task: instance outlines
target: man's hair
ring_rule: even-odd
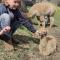
[[[2,0],[0,1],[5,2],[7,0]]]

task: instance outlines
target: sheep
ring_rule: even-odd
[[[39,46],[39,50],[41,55],[46,56],[50,55],[51,54],[55,51],[56,51],[56,44],[57,46],[56,38],[54,36],[48,35],[46,36],[45,37],[41,39]]]
[[[46,27],[46,23],[51,25],[49,26],[52,27],[54,23],[54,15],[56,11],[56,6],[54,4],[47,2],[41,2],[34,4],[29,10],[28,14],[27,12],[27,17],[30,18],[34,17],[35,15],[40,22],[40,25],[44,27]]]

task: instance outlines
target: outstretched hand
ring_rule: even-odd
[[[9,32],[11,28],[10,26],[8,26],[4,27],[0,32],[0,35],[4,34],[5,32]]]
[[[32,34],[34,38],[35,37],[39,38],[43,35],[46,35],[47,33],[47,29],[43,27],[41,27],[41,28],[36,31],[36,32]]]

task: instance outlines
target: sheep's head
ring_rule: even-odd
[[[41,27],[38,31],[37,29],[36,35],[37,37],[42,38],[46,36],[47,34],[47,29],[43,27]]]

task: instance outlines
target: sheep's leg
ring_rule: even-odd
[[[45,25],[45,20],[44,16],[40,16],[40,21],[42,25],[42,27],[47,27],[45,26],[46,24]]]
[[[50,17],[50,28],[53,26],[54,22],[54,17]]]

